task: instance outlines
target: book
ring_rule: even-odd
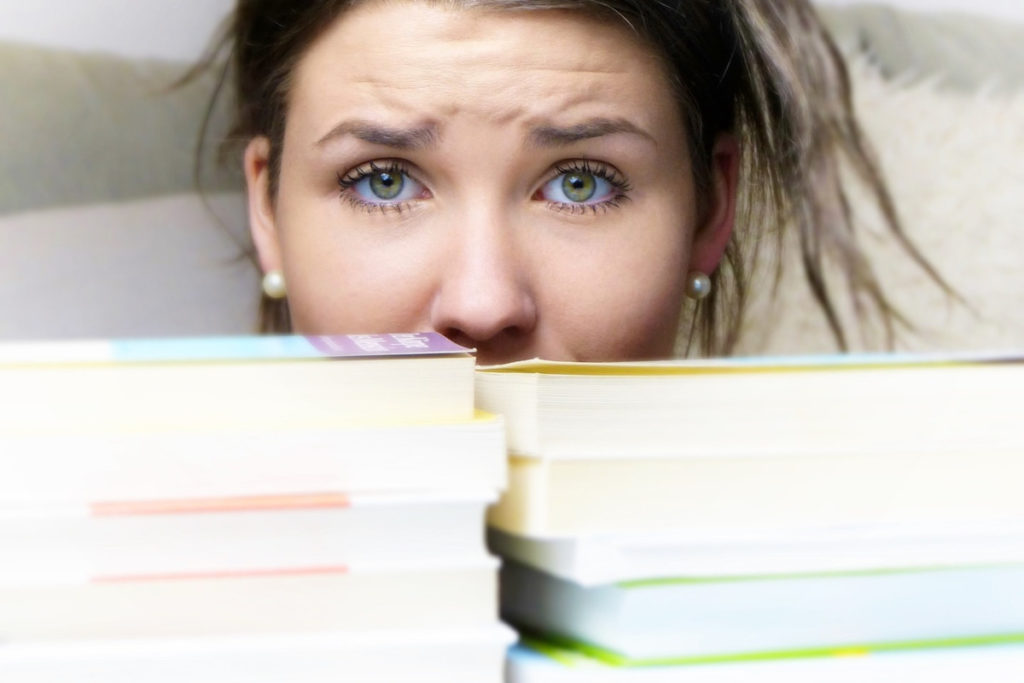
[[[1024,497],[1019,495],[1019,482],[1024,480],[1024,459],[1019,454],[981,451],[959,454],[914,454],[866,453],[855,455],[783,456],[635,457],[582,459],[509,458],[509,488],[489,514],[490,525],[515,534],[562,536],[609,533],[629,534],[701,532],[713,529],[726,533],[751,526],[768,529],[896,523],[939,524],[947,520],[976,521],[1024,517]]]
[[[506,482],[504,422],[473,407],[473,353],[433,333],[326,337],[269,337],[0,344],[0,382],[11,401],[0,413],[0,669],[0,680],[320,680],[341,675],[360,680],[500,680],[501,652],[510,638],[497,619],[497,564],[484,547],[484,511]]]
[[[0,430],[0,500],[5,505],[33,505],[164,499],[286,495],[328,491],[359,492],[375,491],[498,490],[505,486],[508,471],[502,418],[477,412],[465,418],[377,425],[331,425],[272,427],[256,424],[243,427],[226,427],[138,429],[128,416],[120,427],[35,434],[13,434]]]
[[[192,428],[232,429],[258,426],[262,428],[418,423],[471,419],[473,412],[473,355],[434,332],[411,334],[377,335],[229,337],[69,342],[0,343],[0,381],[6,396],[0,416],[0,434],[15,435],[103,432],[110,429],[133,431]]]
[[[528,639],[510,649],[506,670],[506,683],[680,683],[747,683],[754,681],[761,683],[904,683],[908,681],[983,681],[987,683],[1017,683],[1024,668],[1024,643],[1008,643],[881,651],[846,651],[829,656],[676,666],[620,667],[546,643]]]
[[[515,637],[509,628],[496,623],[484,627],[290,634],[282,633],[171,638],[137,638],[97,640],[0,643],[0,680],[21,683],[52,683],[60,680],[81,683],[250,683],[278,683],[295,680],[304,683],[336,683],[339,679],[375,683],[501,683],[506,649]]]
[[[486,506],[496,498],[496,492],[434,491],[423,493],[318,494],[237,498],[138,501],[74,506],[0,507],[0,545],[5,555],[0,567],[0,583],[36,582],[103,581],[108,577],[211,574],[282,571],[297,567],[334,567],[358,572],[365,568],[448,563],[458,567],[487,557],[483,533]]]
[[[1015,491],[1024,474],[1024,433],[1016,426],[1024,392],[1024,355],[1015,353],[961,356],[862,356],[595,364],[525,362],[477,371],[478,406],[505,416],[510,452],[509,489],[489,514],[491,547],[507,559],[502,575],[502,613],[544,657],[516,648],[509,661],[510,680],[762,680],[777,659],[793,664],[775,674],[781,679],[832,680],[834,655],[917,650],[946,651],[954,646],[1024,644],[1023,500]]]
[[[459,566],[446,563],[355,568],[341,567],[292,567],[280,570],[199,574],[107,576],[88,581],[69,579],[58,583],[43,575],[36,580],[0,584],[0,643],[65,639],[91,639],[320,632],[486,627],[496,622],[497,608],[496,561],[482,558]]]
[[[487,532],[488,546],[497,555],[584,586],[592,586],[675,576],[713,576],[722,578],[761,575],[825,573],[979,565],[1024,564],[1024,518],[963,523],[953,520],[939,524],[905,524],[859,525],[760,530],[754,527],[729,533],[719,530],[692,530],[687,533],[657,534],[594,534],[581,536],[545,537],[511,534],[491,527]]]
[[[963,453],[979,451],[1019,452],[1016,407],[1023,396],[1024,352],[955,355],[854,354],[830,356],[769,357],[606,363],[527,361],[480,368],[475,376],[478,407],[506,416],[510,452],[518,457],[591,458],[764,455],[809,456],[871,452]]]
[[[955,642],[1024,642],[1024,565],[965,567],[790,576],[696,577],[642,581],[586,587],[511,562],[501,568],[502,614],[512,624],[612,664],[622,666],[643,666],[819,656],[846,651],[936,647]]]
[[[762,529],[892,523],[921,524],[1024,517],[1024,501],[1016,484],[1024,478],[1024,432],[1019,427],[1019,405],[1024,404],[1024,363],[1018,354],[982,356],[872,356],[601,364],[526,362],[477,371],[478,406],[505,416],[510,453],[509,490],[490,514],[490,524],[512,534],[550,536],[686,532],[714,529],[726,532],[755,525]]]

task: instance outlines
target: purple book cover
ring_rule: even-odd
[[[443,355],[457,353],[467,353],[471,350],[456,344],[439,333],[405,333],[400,334],[333,335],[329,336],[308,336],[304,338],[324,355],[335,357],[359,357],[417,355]]]
[[[0,343],[0,365],[135,362],[183,362],[302,359],[307,358],[361,358],[466,354],[473,351],[454,343],[436,332],[308,336],[288,335],[195,337],[148,339]]]

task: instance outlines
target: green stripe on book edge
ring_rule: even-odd
[[[524,635],[521,637],[520,642],[531,649],[546,656],[551,659],[563,665],[571,667],[578,665],[578,655],[570,650],[551,644],[540,639]]]
[[[729,654],[639,659],[634,659],[600,647],[557,635],[523,632],[523,642],[532,648],[562,663],[574,666],[572,659],[564,654],[555,655],[558,648],[585,655],[606,665],[622,668],[635,668],[677,666],[779,660],[858,656],[881,653],[951,648],[1024,644],[1024,633],[941,638],[883,643],[860,644]]]
[[[1024,568],[1023,563],[991,563],[974,565],[942,565],[927,567],[895,567],[897,568],[791,573],[742,575],[730,576],[712,576],[670,577],[629,580],[615,583],[617,587],[624,589],[638,589],[677,585],[690,585],[782,580],[793,580],[823,578],[848,578],[911,574],[1007,568]]]

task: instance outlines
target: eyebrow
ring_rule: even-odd
[[[533,128],[530,133],[530,141],[533,145],[541,147],[551,147],[564,146],[580,141],[622,133],[634,135],[644,138],[653,144],[657,144],[652,135],[625,119],[596,118],[569,127],[541,126]]]
[[[409,128],[392,128],[364,121],[355,120],[341,122],[315,143],[315,147],[322,147],[337,139],[350,136],[371,144],[379,145],[401,150],[416,150],[436,145],[439,136],[436,127],[431,125]]]

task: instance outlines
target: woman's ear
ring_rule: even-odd
[[[718,266],[724,254],[733,230],[736,212],[740,149],[736,138],[731,134],[721,134],[716,141],[713,149],[710,167],[711,183],[709,201],[703,222],[697,226],[690,252],[690,269],[710,275]]]
[[[269,139],[263,136],[259,136],[250,140],[245,150],[243,164],[247,188],[248,210],[250,231],[263,273],[282,270],[281,253],[272,199],[270,195],[269,161],[270,145]]]

